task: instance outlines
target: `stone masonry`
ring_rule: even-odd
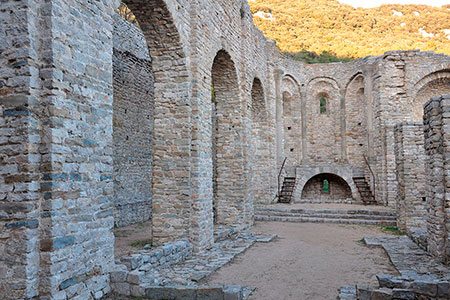
[[[424,134],[423,123],[404,122],[395,126],[395,136],[396,170],[398,184],[397,201],[397,205],[396,209],[398,214],[397,220],[399,229],[406,233],[419,229],[426,229],[426,196],[425,163]]]
[[[426,162],[426,179],[428,186],[427,192],[428,204],[427,228],[428,232],[428,251],[445,263],[450,262],[450,238],[449,234],[450,222],[450,213],[449,209],[450,205],[449,190],[450,186],[449,171],[450,166],[448,160],[449,145],[448,145],[450,130],[450,95],[447,95],[439,97],[435,97],[428,101],[425,106],[424,124],[425,128],[425,149],[427,157]]]
[[[113,227],[151,220],[154,247],[187,239],[195,254],[213,248],[215,231],[219,225],[243,230],[253,224],[254,204],[271,203],[277,193],[279,167],[287,156],[287,175],[297,175],[298,183],[294,198],[300,202],[304,186],[307,193],[317,194],[317,187],[308,180],[325,173],[340,177],[331,188],[356,201],[361,200],[352,177],[364,177],[374,192],[377,203],[396,207],[402,184],[397,177],[397,165],[409,165],[403,153],[396,162],[394,127],[397,123],[421,120],[423,103],[430,98],[449,92],[450,57],[432,52],[396,51],[347,63],[308,65],[290,59],[256,28],[247,1],[129,0],[123,1],[137,18],[138,27],[117,16],[118,0],[83,1],[79,0],[19,0],[0,2],[0,295],[6,299],[98,299],[111,291],[111,273],[115,268]],[[448,208],[444,196],[446,125],[440,125],[445,118],[446,97],[428,103],[425,121],[427,164],[427,204],[431,213],[427,218],[430,252],[448,261]],[[322,97],[326,103],[324,112],[319,109]]]
[[[114,26],[113,77],[114,89],[113,122],[114,200],[116,208],[115,222],[116,226],[124,226],[149,220],[151,216],[152,180],[152,163],[154,108],[154,81],[150,56],[142,31],[137,27],[116,14],[114,18]]]

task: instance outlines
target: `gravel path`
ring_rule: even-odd
[[[236,258],[234,262],[224,267],[210,277],[206,282],[212,284],[237,284],[258,287],[250,300],[271,300],[278,299],[289,300],[335,300],[338,294],[337,289],[342,286],[358,283],[376,283],[375,275],[379,273],[397,274],[384,251],[380,248],[368,248],[358,241],[367,236],[377,237],[387,235],[377,227],[346,225],[297,223],[257,222],[252,231],[263,233],[278,233],[279,239],[267,244],[256,244],[246,252]]]

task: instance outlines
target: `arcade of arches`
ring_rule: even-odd
[[[450,57],[432,52],[396,51],[343,64],[304,65],[285,56],[254,25],[247,1],[178,0],[124,1],[137,22],[128,22],[117,13],[118,1],[107,0],[93,1],[68,0],[32,1],[1,1],[0,11],[0,31],[0,135],[0,295],[7,299],[98,299],[111,291],[111,282],[124,274],[139,277],[146,262],[138,253],[119,265],[114,254],[114,228],[146,222],[152,229],[148,238],[155,249],[169,242],[189,253],[204,253],[213,247],[224,228],[235,233],[253,226],[256,207],[275,203],[284,179],[295,178],[291,202],[346,202],[385,205],[397,210],[399,227],[410,235],[422,229],[427,251],[444,263],[450,260],[450,222],[447,163],[449,100],[444,94],[450,94]],[[184,258],[176,249],[164,246],[157,263]]]

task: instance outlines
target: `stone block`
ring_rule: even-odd
[[[449,299],[450,299],[450,281],[439,281],[437,284],[437,296],[442,298]]]
[[[415,300],[416,298],[415,294],[412,290],[402,289],[393,289],[392,294],[392,299],[395,300]]]
[[[236,285],[225,285],[223,289],[224,296],[224,300],[242,300],[243,298],[243,291],[242,286]]]
[[[172,300],[176,299],[176,294],[173,288],[159,287],[150,287],[145,290],[145,296],[150,299],[163,299]]]
[[[126,282],[114,282],[116,283],[111,283],[111,287],[112,291],[120,295],[124,295],[127,296],[131,295],[130,284]]]
[[[217,285],[216,286],[200,287],[197,290],[197,300],[203,300],[222,299],[224,298],[223,286]]]
[[[423,295],[435,297],[437,294],[438,289],[438,285],[435,282],[431,281],[415,280],[412,284],[412,288],[415,293]]]
[[[113,271],[111,274],[111,282],[114,283],[121,282],[125,282],[127,279],[129,272],[130,271],[124,270],[120,270],[118,271]]]

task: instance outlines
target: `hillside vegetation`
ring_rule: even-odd
[[[296,53],[304,50],[316,53],[328,52],[340,57],[360,58],[369,55],[379,55],[391,50],[421,49],[423,51],[431,50],[450,55],[450,4],[443,7],[434,7],[423,5],[383,5],[379,7],[366,9],[353,7],[334,0],[249,0],[255,23],[264,33],[267,37],[276,40],[278,46],[282,51]]]

